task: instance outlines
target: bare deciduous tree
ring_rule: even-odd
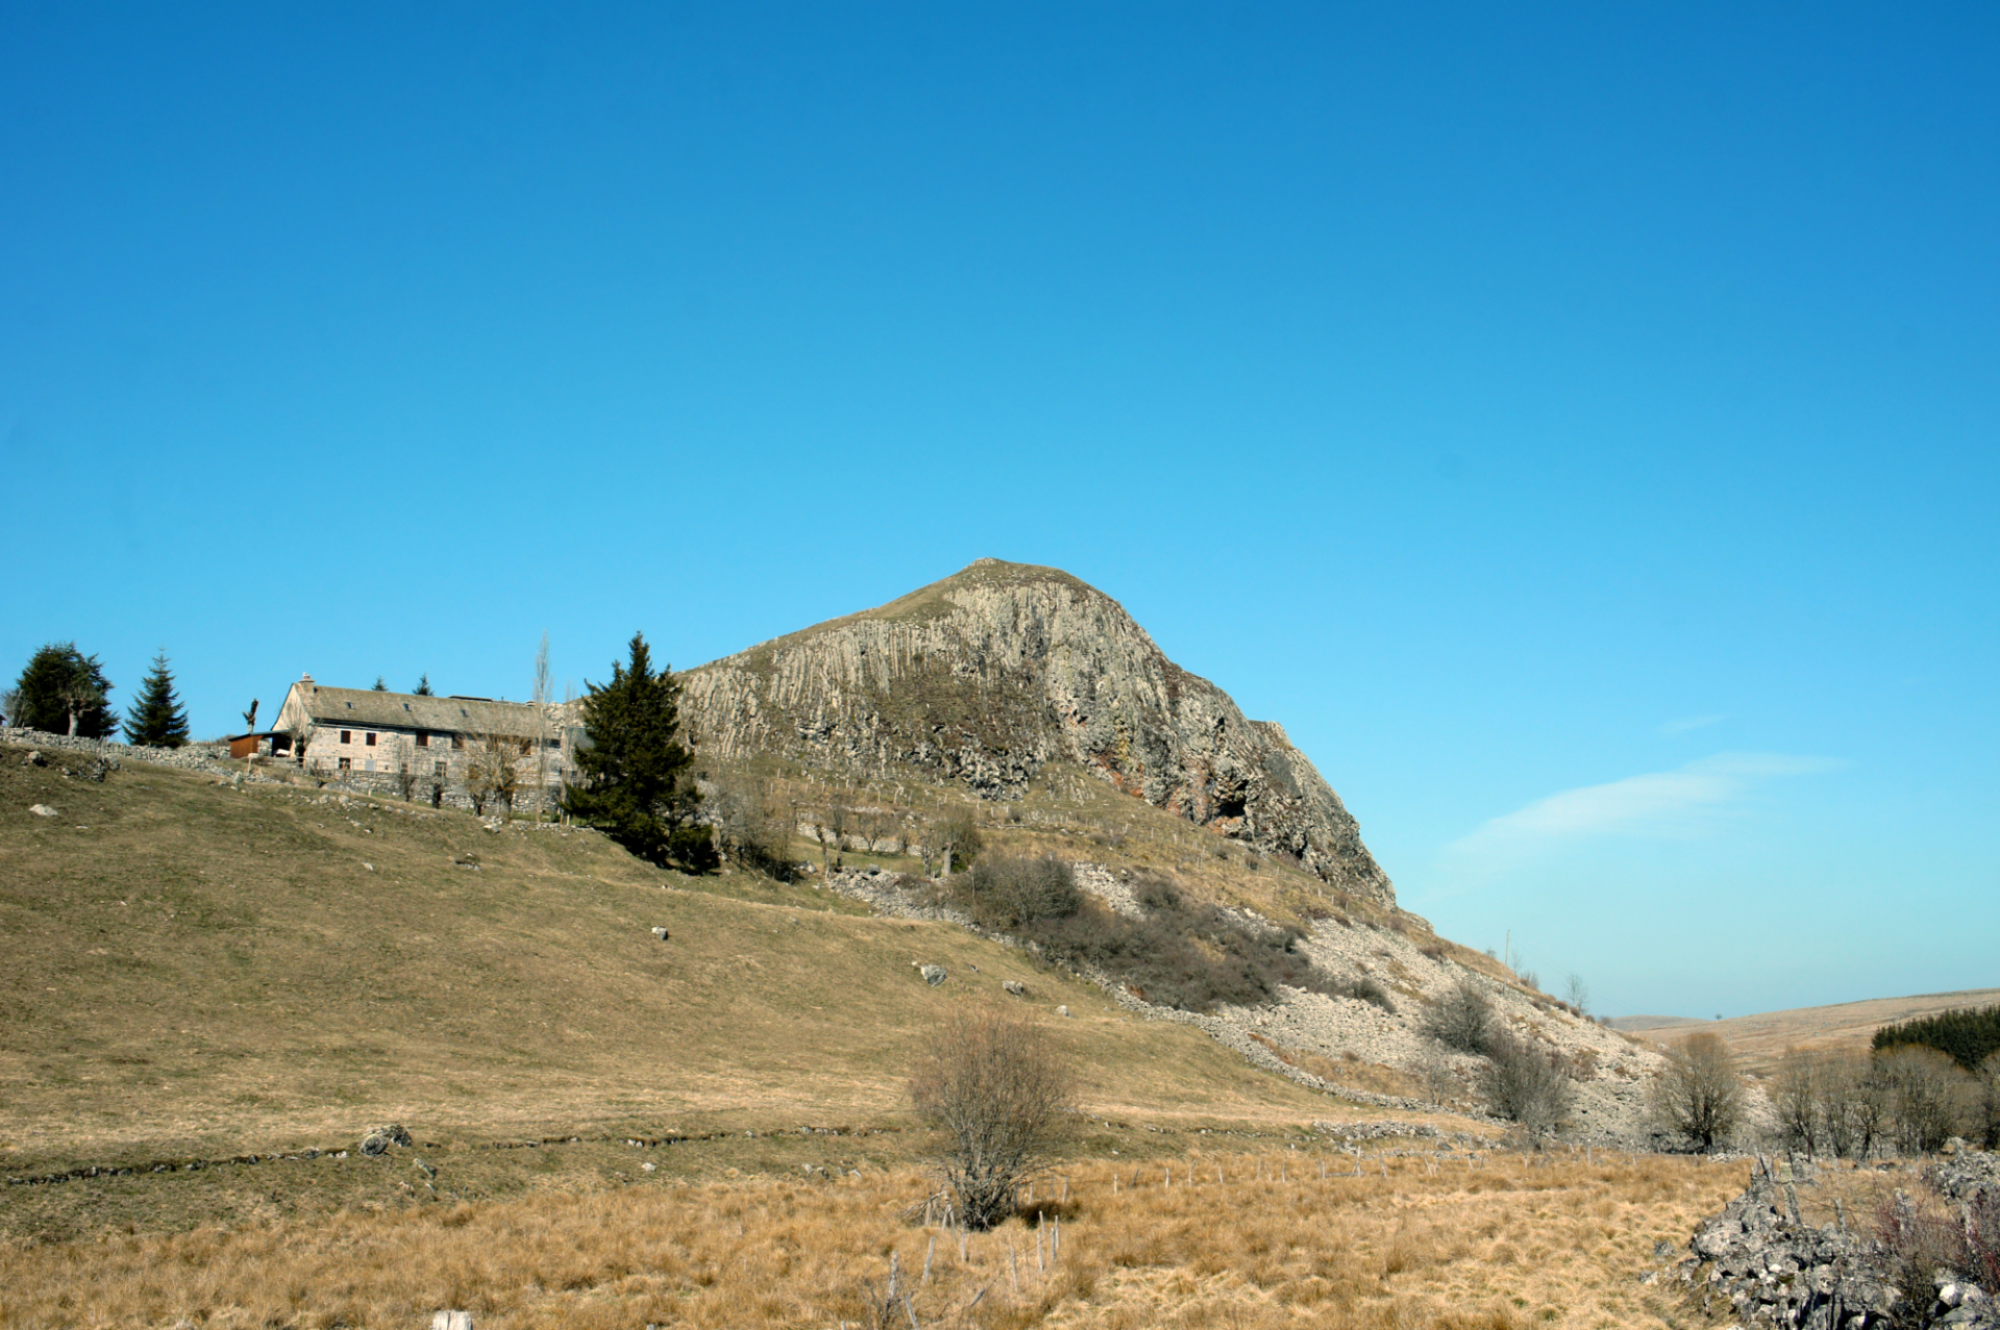
[[[489,734],[469,742],[464,772],[465,788],[477,814],[483,815],[489,803],[497,805],[504,813],[511,813],[520,782],[517,760],[528,755],[528,742],[512,736]]]
[[[919,1113],[944,1135],[939,1171],[961,1223],[977,1231],[992,1228],[1015,1210],[1019,1188],[1047,1165],[1050,1155],[1066,1136],[1074,1114],[1075,1078],[1069,1062],[1044,1030],[1018,1015],[991,1007],[951,1010],[938,1021],[919,1049],[908,1092]]]
[[[787,881],[794,873],[789,851],[795,822],[783,797],[763,778],[721,776],[716,781],[710,812],[722,851],[741,865]]]
[[[1651,1088],[1650,1104],[1656,1124],[1664,1130],[1686,1137],[1706,1152],[1730,1135],[1739,1120],[1743,1099],[1743,1081],[1727,1044],[1718,1034],[1696,1033],[1668,1051],[1666,1067],[1658,1074]]]
[[[1894,1121],[1897,1147],[1907,1154],[1934,1153],[1971,1120],[1974,1087],[1971,1078],[1949,1056],[1936,1049],[1916,1044],[1903,1044],[1875,1054],[1876,1073],[1886,1090]]]
[[[933,834],[943,861],[943,875],[949,877],[954,870],[954,860],[965,863],[973,859],[983,847],[983,839],[971,809],[960,807],[949,812],[937,823]]]
[[[2000,1050],[1985,1057],[1975,1072],[1980,1094],[1980,1109],[1979,1124],[1984,1148],[1989,1150],[2000,1148]]]
[[[532,700],[537,728],[535,740],[536,750],[536,815],[538,822],[547,812],[547,754],[549,747],[549,711],[552,687],[549,663],[549,643],[547,631],[543,630],[536,654],[532,688]]]
[[[1778,1066],[1771,1095],[1778,1120],[1779,1134],[1787,1149],[1814,1154],[1829,1143],[1825,1115],[1826,1081],[1832,1070],[1824,1053],[1794,1048],[1786,1051]]]
[[[316,725],[302,707],[289,726],[288,733],[292,743],[294,760],[302,768],[306,761],[307,749],[316,737]]]

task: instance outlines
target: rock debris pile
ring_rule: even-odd
[[[1815,1181],[1813,1161],[1799,1156],[1775,1163],[1759,1158],[1748,1189],[1702,1226],[1689,1243],[1691,1253],[1676,1269],[1683,1284],[1705,1284],[1704,1304],[1725,1298],[1741,1323],[1813,1330],[1880,1330],[1885,1327],[1949,1326],[1969,1330],[2000,1330],[2000,1311],[1988,1291],[1946,1267],[1912,1270],[1908,1252],[1898,1253],[1873,1233],[1872,1217],[1841,1215],[1836,1221],[1815,1228],[1801,1218],[1797,1187]],[[1995,1187],[1993,1155],[1982,1165],[1940,1165],[1930,1176],[1948,1202],[1964,1214],[1985,1187]],[[1899,1191],[1896,1205],[1906,1210],[1911,1202]]]

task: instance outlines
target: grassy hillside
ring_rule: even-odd
[[[1332,1104],[1245,1064],[1193,1030],[1132,1019],[1097,994],[953,927],[868,918],[814,889],[731,875],[695,882],[642,865],[593,834],[548,829],[489,832],[470,816],[323,794],[304,787],[245,785],[131,763],[99,785],[64,777],[65,753],[29,768],[20,750],[0,750],[0,919],[11,962],[0,970],[0,1167],[10,1174],[176,1151],[223,1153],[348,1145],[373,1122],[396,1120],[443,1139],[899,1121],[906,1050],[945,1005],[998,998],[1003,980],[1020,979],[1090,1074],[1090,1111],[1162,1121],[1295,1121],[1329,1113]],[[915,962],[944,964],[952,979],[934,990],[916,975]],[[55,819],[29,815],[36,802],[59,809]]]

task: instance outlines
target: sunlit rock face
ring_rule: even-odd
[[[1393,886],[1362,843],[1357,824],[1331,788],[1276,723],[1249,721],[1224,691],[1173,664],[1116,601],[1059,570],[983,559],[956,575],[881,607],[791,634],[687,672],[682,714],[699,751],[731,759],[763,752],[855,774],[911,774],[963,785],[987,799],[1016,799],[1046,763],[1076,762],[1133,796],[1262,851],[1293,856],[1332,886],[1393,904]]]

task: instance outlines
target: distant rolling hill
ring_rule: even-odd
[[[1789,1048],[1865,1049],[1878,1027],[1949,1010],[1982,1007],[2000,1003],[2000,987],[1878,999],[1749,1015],[1721,1020],[1650,1016],[1622,1017],[1610,1022],[1615,1028],[1666,1044],[1700,1031],[1719,1034],[1756,1070],[1767,1069]]]

